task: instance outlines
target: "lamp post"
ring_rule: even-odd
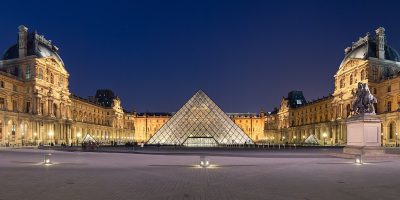
[[[396,142],[395,140],[396,144],[396,148],[398,145],[398,133],[396,133]]]
[[[327,134],[325,133],[323,134],[324,142],[324,147],[326,144],[326,140]]]
[[[383,148],[384,142],[383,139],[384,141],[384,136],[383,138],[384,135],[382,131],[381,136],[381,145]]]

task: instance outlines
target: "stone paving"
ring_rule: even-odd
[[[70,200],[81,199],[180,199],[400,199],[400,159],[372,161],[363,165],[355,165],[353,161],[329,156],[331,150],[323,151],[307,151],[257,152],[260,156],[250,156],[253,152],[241,153],[236,156],[232,154],[228,156],[209,153],[208,157],[214,165],[209,168],[198,168],[199,156],[194,154],[187,155],[165,154],[103,153],[49,151],[41,150],[10,149],[0,149],[0,200],[14,199],[18,200],[31,199],[66,199]],[[44,154],[49,152],[53,154],[53,165],[45,166],[41,164]]]

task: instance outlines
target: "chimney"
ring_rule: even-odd
[[[379,27],[375,32],[376,32],[376,51],[377,57],[380,59],[385,59],[385,29],[383,27]]]
[[[23,25],[20,25],[18,28],[18,40],[19,54],[19,58],[22,58],[27,56],[27,42],[28,28]]]

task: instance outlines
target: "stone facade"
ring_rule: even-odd
[[[89,134],[101,142],[133,140],[134,129],[133,120],[130,113],[125,113],[118,98],[113,99],[112,106],[106,107],[95,102],[72,95],[69,90],[68,80],[69,74],[66,70],[63,62],[57,53],[58,49],[51,42],[35,32],[29,33],[27,27],[19,26],[18,42],[6,51],[0,63],[0,146],[49,144],[50,143],[59,144],[63,143],[68,144],[79,143],[85,135]]]
[[[353,43],[352,46],[345,49],[345,57],[339,67],[338,71],[334,76],[335,82],[333,94],[315,101],[308,102],[296,107],[290,106],[288,98],[283,98],[279,109],[266,116],[266,135],[274,135],[274,142],[296,142],[300,143],[312,133],[319,139],[321,144],[325,143],[334,145],[339,144],[346,144],[347,133],[346,132],[346,121],[351,115],[351,105],[355,91],[359,82],[363,83],[367,83],[372,93],[377,99],[378,104],[374,105],[378,116],[382,120],[381,129],[382,145],[392,146],[396,144],[397,134],[400,129],[400,115],[399,111],[400,97],[400,57],[396,50],[387,45],[386,37],[384,28],[377,28],[375,37],[370,36],[369,32],[365,37],[360,37],[358,41]]]
[[[23,145],[56,143],[76,144],[80,142],[85,135],[89,134],[99,141],[106,143],[113,141],[125,142],[129,141],[146,142],[170,119],[173,113],[130,113],[123,110],[120,99],[114,96],[111,90],[99,90],[96,96],[86,99],[78,97],[70,93],[68,82],[69,74],[57,52],[58,48],[50,41],[35,32],[30,33],[26,27],[20,26],[18,30],[18,42],[14,45],[7,49],[0,63],[0,145]],[[351,115],[351,104],[353,100],[353,95],[359,82],[368,84],[372,94],[377,98],[377,102],[374,106],[378,117],[382,120],[381,129],[381,140],[383,145],[392,146],[396,144],[398,133],[400,129],[400,55],[387,44],[385,28],[378,28],[373,37],[369,33],[345,49],[345,56],[334,76],[334,89],[332,94],[317,100],[306,101],[301,91],[291,91],[287,97],[282,98],[280,107],[271,112],[249,113],[228,113],[231,119],[255,142],[285,143],[302,143],[309,135],[314,134],[321,144],[332,145],[343,145],[347,143],[346,122]]]

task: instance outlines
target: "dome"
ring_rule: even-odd
[[[64,64],[61,58],[58,53],[58,48],[50,43],[51,42],[47,42],[47,44],[44,44],[43,41],[45,39],[39,40],[36,38],[42,38],[44,37],[38,35],[35,33],[29,33],[27,44],[27,56],[33,56],[33,55],[39,58],[49,57],[53,57],[59,61],[64,67]],[[19,53],[18,44],[14,44],[5,51],[3,55],[2,60],[14,59],[19,57]]]
[[[354,43],[352,47],[348,47],[345,51],[347,52],[343,60],[340,65],[341,68],[349,59],[361,59],[366,60],[371,57],[376,58],[378,58],[377,54],[377,50],[376,48],[377,46],[376,41],[371,39],[367,36],[365,38],[361,38],[358,42]],[[398,52],[393,48],[385,44],[385,60],[389,60],[399,62],[400,60],[400,56]]]

